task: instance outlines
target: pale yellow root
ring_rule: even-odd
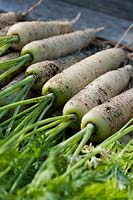
[[[88,85],[82,90],[68,101],[65,105],[63,111],[63,113],[64,115],[71,114],[75,113],[79,121],[79,126],[82,118],[85,113],[86,113],[91,109],[94,107],[99,105],[103,103],[109,99],[117,95],[128,86],[130,80],[132,75],[133,75],[133,67],[130,65],[128,65],[124,67],[117,70],[114,70],[106,73],[96,79]],[[76,123],[76,127],[79,128],[78,125],[78,123]]]
[[[25,16],[26,16],[31,12],[43,2],[45,0],[38,0],[37,3],[36,3],[28,8],[28,9],[21,13],[10,12],[4,13],[0,13],[0,30],[7,26],[12,25],[19,21],[22,21]]]
[[[33,59],[31,64],[34,63],[35,63],[48,59],[52,60],[61,57],[65,56],[71,53],[73,53],[79,50],[88,46],[90,42],[94,39],[96,34],[96,30],[94,29],[88,29],[84,30],[76,31],[75,32],[58,36],[51,37],[46,39],[32,42],[23,47],[22,51],[21,52],[22,55],[29,53],[32,55]]]
[[[100,142],[114,133],[118,130],[128,121],[133,117],[133,88],[111,99],[107,102],[94,108],[84,115],[81,122],[81,128],[83,128],[87,126],[87,124],[91,123],[95,125],[95,131],[91,139],[92,141],[98,143]]]
[[[26,76],[33,74],[36,75],[37,78],[35,84],[34,83],[33,88],[37,90],[41,90],[44,83],[47,81],[56,74],[62,71],[70,66],[75,63],[78,62],[88,56],[88,55],[92,53],[90,51],[87,51],[83,52],[78,52],[68,56],[60,58],[56,60],[52,61],[48,60],[33,64],[28,67],[26,71]]]
[[[17,17],[16,13],[12,12],[7,12],[9,13],[1,13],[0,16],[0,30],[9,25],[12,25],[18,21],[17,18]]]
[[[123,50],[121,49],[117,49],[111,48],[113,49],[109,49],[101,51],[93,55],[86,58],[79,62],[64,70],[63,71],[63,72],[58,74],[53,77],[48,81],[45,83],[42,89],[42,94],[45,95],[50,91],[54,93],[56,97],[55,104],[57,106],[61,106],[73,96],[76,94],[88,84],[99,76],[110,70],[117,69],[121,64],[121,63],[125,61],[125,54]]]
[[[68,33],[72,32],[73,26],[75,24],[79,17],[79,15],[77,15],[74,19],[70,21],[68,20],[58,20],[43,22],[45,21],[33,21],[27,22],[29,21],[24,22],[20,22],[13,25],[8,31],[7,35],[18,35],[19,39],[19,41],[18,41],[12,45],[13,48],[18,50],[22,49],[23,46],[33,41],[42,39],[61,34]]]

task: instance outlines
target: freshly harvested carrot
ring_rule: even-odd
[[[5,53],[7,49],[12,46],[15,49],[20,50],[27,44],[33,41],[42,39],[61,34],[68,33],[72,32],[73,26],[75,24],[79,17],[79,15],[77,15],[74,19],[70,21],[66,20],[58,21],[57,20],[53,21],[46,21],[48,22],[40,21],[32,21],[20,22],[15,24],[9,28],[8,33],[7,31],[7,36],[3,37],[0,38],[0,42],[1,48],[4,44],[5,48]]]
[[[88,57],[81,61],[73,65],[62,72],[56,75],[48,81],[44,85],[42,89],[42,94],[45,95],[51,92],[55,95],[55,100],[54,105],[57,107],[63,106],[67,101],[82,89],[88,84],[99,76],[108,71],[115,69],[117,69],[125,59],[125,54],[123,50],[118,48],[111,48],[113,49],[109,49],[101,51],[93,55]]]
[[[73,53],[83,48],[87,47],[90,42],[95,38],[96,32],[100,30],[98,29],[85,29],[87,30],[82,30],[71,33],[58,36],[55,36],[45,39],[32,42],[23,47],[22,51],[21,49],[21,54],[22,56],[17,59],[11,60],[7,62],[0,63],[0,68],[6,68],[9,64],[13,66],[11,70],[11,73],[16,70],[21,68],[24,65],[31,65],[31,64],[43,61],[47,59],[51,59],[50,60],[59,58],[60,57],[65,56],[71,53]],[[3,74],[0,77],[0,82],[10,74],[10,70],[9,73]]]
[[[126,66],[117,70],[114,70],[106,73],[96,79],[88,85],[82,90],[68,101],[65,105],[63,109],[63,114],[65,115],[72,114],[76,114],[78,121],[78,123],[76,123],[76,128],[79,128],[83,115],[89,111],[91,109],[103,103],[112,97],[116,96],[117,95],[123,90],[127,87],[130,80],[133,75],[133,66],[129,65]]]
[[[8,88],[6,85],[2,90],[0,95],[0,99],[3,98],[0,101],[0,105],[2,106],[7,105],[7,101],[4,99],[10,99],[10,94],[15,100],[15,96],[19,95],[20,91],[20,88],[27,87],[30,91],[31,86],[31,83],[35,83],[31,87],[37,90],[36,93],[40,92],[41,94],[42,85],[52,76],[54,76],[54,74],[66,68],[91,54],[92,52],[92,50],[88,51],[77,52],[71,55],[61,58],[57,60],[51,61],[44,61],[40,63],[34,64],[31,67],[28,71],[27,75],[29,75],[26,78],[20,79],[20,83],[18,80],[16,84],[8,84]],[[7,77],[3,83],[2,81],[3,85],[8,79],[8,81],[9,83],[10,77],[9,75],[7,79]],[[8,104],[13,103],[10,101],[8,101]],[[13,81],[12,81],[13,83],[15,82]],[[27,96],[28,98],[30,97],[28,96]],[[18,95],[17,93],[18,91]]]
[[[33,81],[35,80],[35,82],[33,86],[34,89],[41,91],[43,84],[49,79],[57,73],[62,71],[64,69],[79,61],[93,53],[93,50],[83,50],[85,51],[80,51],[72,54],[65,57],[60,58],[56,60],[52,61],[49,60],[43,61],[39,63],[34,64],[28,67],[26,71],[26,76],[28,76],[32,77]],[[5,79],[3,80],[1,85],[5,85],[5,83],[9,82],[16,73],[18,73],[17,71],[13,73]],[[6,56],[4,56],[0,58],[4,60],[5,60],[6,57],[9,58]],[[1,72],[4,71],[4,69],[1,69]],[[14,54],[12,53],[13,54],[8,54],[10,55]],[[27,82],[26,83],[27,85]]]
[[[81,102],[79,105],[77,105],[80,110],[80,114],[77,110],[77,106],[75,109],[75,104],[73,110],[72,109],[72,105],[68,103],[66,107],[64,107],[64,109],[63,116],[54,117],[47,119],[41,121],[30,125],[31,126],[24,127],[23,131],[21,125],[21,130],[19,126],[14,130],[17,131],[21,131],[15,134],[26,133],[28,130],[28,136],[37,133],[35,134],[40,133],[40,131],[46,130],[46,127],[52,128],[53,124],[60,120],[60,124],[61,128],[59,131],[58,127],[54,127],[53,130],[47,131],[49,132],[44,135],[47,135],[46,140],[48,143],[47,139],[50,139],[50,137],[58,138],[62,136],[62,132],[65,128],[69,127],[74,128],[79,128],[78,119],[79,121],[78,117],[81,117],[81,114],[85,116],[84,113],[87,113],[89,109],[91,111],[88,113],[94,113],[90,109],[96,106],[98,106],[100,99],[100,104],[104,102],[108,99],[116,95],[123,89],[127,86],[129,80],[133,74],[133,71],[132,66],[126,66],[125,68],[121,68],[121,69],[109,72],[103,75],[91,83],[89,88],[89,85],[77,95],[75,97],[75,102],[78,98],[78,103],[79,101],[78,97],[80,96]],[[84,124],[83,128],[80,132],[76,134],[76,139],[74,135],[73,137],[77,140],[81,140],[83,136],[83,139],[76,150],[74,154],[78,154],[81,149],[86,143],[89,139],[91,135],[95,135],[95,130],[97,134],[98,129],[95,126],[95,124],[97,119],[98,118],[92,115],[88,115],[91,116],[89,123],[90,121],[90,123],[85,130],[84,128],[87,124]],[[132,94],[127,98],[131,100],[127,102],[127,110],[131,114],[127,114],[127,117],[123,116],[122,119],[119,119],[122,126],[126,121],[127,120],[128,121],[132,115],[133,107],[133,98],[132,100],[133,88],[132,90]],[[104,125],[100,119],[98,124],[101,128],[99,135],[101,133],[103,138],[105,134],[107,137],[108,135],[106,132],[108,125],[109,124],[105,125],[109,121],[110,123],[109,113],[107,114],[104,113],[102,116],[105,121]],[[118,113],[115,112],[113,116],[117,118],[121,118],[119,110],[122,106],[121,104],[119,105],[118,101],[115,102],[117,102],[119,106],[115,105]],[[104,104],[103,103],[99,109],[98,110],[100,114],[101,109],[100,109]],[[35,131],[29,131],[33,129],[33,127],[36,127]],[[97,135],[96,139],[99,143],[99,139]],[[112,111],[110,112],[113,112],[114,107],[112,105]],[[84,108],[83,106],[87,101],[87,106],[86,104]],[[116,126],[117,125],[117,121],[116,120],[115,125]],[[122,122],[122,121],[124,117],[125,121]],[[43,125],[39,128],[38,125]],[[70,99],[70,103],[74,103],[72,102]],[[104,111],[108,112],[108,109]],[[107,122],[105,119],[107,116]],[[88,123],[87,119],[85,122]],[[122,101],[122,98],[119,99]],[[71,111],[69,108],[70,105]],[[85,118],[83,117],[82,121]],[[82,135],[85,134],[85,137]],[[124,98],[124,94],[123,92],[123,96]],[[57,125],[58,126],[59,126],[58,122]],[[112,127],[114,127],[113,124]],[[125,78],[124,76],[125,73]],[[113,88],[116,87],[115,89]],[[129,102],[129,107],[128,105]],[[67,111],[68,108],[68,113]]]
[[[35,78],[36,76],[36,80],[33,86],[34,89],[37,90],[41,90],[43,85],[47,81],[56,74],[62,71],[67,68],[73,64],[78,62],[93,53],[90,51],[84,51],[80,52],[81,51],[74,53],[71,55],[65,56],[67,57],[62,57],[56,60],[50,61],[51,60],[46,60],[41,62],[30,65],[27,69],[25,73],[26,73],[26,76],[33,75],[34,75]]]
[[[121,68],[121,69],[109,72],[103,75],[91,83],[89,88],[89,85],[77,95],[76,94],[75,98],[72,102],[70,99],[70,104],[68,102],[64,108],[63,112],[63,116],[54,117],[44,120],[44,121],[33,124],[25,129],[25,126],[23,131],[27,131],[31,130],[34,126],[37,129],[33,132],[36,133],[40,133],[43,129],[46,130],[47,125],[52,128],[52,123],[57,121],[61,119],[61,130],[60,130],[56,127],[53,128],[53,130],[48,131],[48,138],[46,138],[46,140],[51,137],[58,138],[62,136],[62,131],[68,127],[74,128],[78,129],[80,121],[79,118],[83,117],[82,121],[84,119],[83,115],[86,116],[84,113],[87,113],[89,109],[92,114],[92,115],[88,115],[90,116],[90,123],[85,130],[85,127],[88,121],[85,119],[86,124],[82,127],[83,131],[82,130],[74,136],[72,136],[76,139],[74,141],[78,140],[82,140],[78,147],[74,153],[74,155],[77,155],[82,148],[94,133],[95,141],[100,142],[99,137],[104,140],[104,136],[108,137],[107,129],[108,125],[106,125],[106,124],[109,120],[110,123],[109,112],[106,116],[106,112],[102,116],[103,118],[103,122],[105,120],[105,125],[100,119],[98,126],[100,126],[101,130],[97,128],[97,123],[95,128],[95,124],[98,121],[94,121],[100,118],[95,117],[96,113],[95,114],[93,119],[93,111],[92,113],[90,109],[106,101],[110,98],[113,97],[126,87],[129,82],[129,80],[132,76],[133,75],[133,71],[132,66],[126,66],[125,68]],[[113,127],[117,125],[117,123],[122,125],[121,126],[122,126],[131,118],[133,111],[133,90],[132,88],[132,93],[128,98],[127,105],[127,111],[129,111],[129,114],[125,117],[126,113],[122,118],[120,115],[119,109],[123,107],[121,103],[120,106],[117,100],[118,106],[116,104],[116,108],[117,112],[115,111],[112,115],[120,121],[119,123],[116,121]],[[72,108],[74,101],[81,101],[81,102],[78,106],[78,102],[76,105],[77,106],[75,109],[75,103],[73,110]],[[50,124],[44,125],[45,121],[49,121],[49,123]],[[98,108],[99,113],[100,113],[102,105]],[[42,127],[37,127],[39,123],[43,125]],[[97,131],[100,131],[99,136],[97,136]],[[33,134],[32,130],[29,134],[29,135]],[[112,105],[112,113],[114,108]],[[80,111],[79,113],[78,111],[78,107]],[[108,109],[104,111],[108,112],[108,110]],[[107,117],[107,121],[104,119]],[[113,120],[111,120],[111,121],[113,125]],[[95,130],[96,132],[96,138],[95,135]],[[120,125],[119,127],[118,125],[118,130],[120,127]],[[125,96],[126,99],[127,97],[128,96]],[[116,129],[114,129],[115,133]],[[120,99],[122,102],[121,98]],[[129,102],[129,107],[128,105]],[[83,105],[86,104],[88,105]],[[124,93],[123,96],[124,97]],[[70,109],[69,108],[70,105]]]
[[[88,46],[89,43],[95,38],[96,34],[100,29],[93,29],[87,28],[89,29],[81,30],[80,30],[67,34],[56,36],[42,40],[34,41],[24,46],[21,52],[21,55],[30,54],[32,55],[32,60],[30,63],[30,64],[38,62],[47,59],[51,59],[49,60],[55,59],[60,57],[65,56],[69,54],[77,51]]]
[[[122,49],[116,48],[111,48],[113,49],[109,49],[101,51],[93,55],[86,58],[79,62],[64,70],[60,73],[56,75],[49,80],[45,83],[42,89],[42,94],[45,95],[50,94],[48,93],[53,93],[52,97],[54,96],[55,100],[54,101],[54,106],[57,107],[61,107],[71,98],[88,84],[99,76],[110,70],[115,69],[117,69],[125,60],[125,53]],[[33,82],[33,77],[29,75],[29,80],[31,79]],[[5,94],[1,93],[0,97],[4,95]],[[5,92],[7,91],[2,91]]]
[[[31,12],[43,2],[43,0],[38,0],[37,3],[36,3],[28,8],[28,9],[20,13],[10,12],[4,13],[0,13],[0,30],[9,25],[13,25],[15,23],[19,21],[21,21]]]
[[[65,105],[63,109],[63,116],[69,116],[69,122],[68,126],[72,128],[72,129],[76,129],[78,130],[80,126],[81,120],[85,113],[86,113],[94,107],[98,106],[98,105],[103,103],[112,97],[116,96],[118,94],[127,87],[130,80],[133,75],[133,68],[130,64],[126,66],[117,70],[114,70],[106,73],[101,76],[93,81],[77,94],[68,101]]]
[[[81,127],[82,129],[88,126],[88,124],[93,124],[95,128],[95,130],[93,134],[92,135],[91,140],[96,143],[98,143],[108,137],[112,134],[118,130],[129,120],[133,117],[133,88],[111,99],[107,102],[92,109],[87,113],[86,113],[82,119],[81,123]]]
[[[49,99],[49,95],[47,94],[52,93],[50,97],[53,105],[57,108],[61,108],[69,99],[77,93],[89,83],[97,77],[106,72],[112,69],[119,67],[119,66],[123,61],[124,63],[125,56],[124,51],[120,49],[109,49],[97,53],[75,64],[63,71],[63,73],[60,73],[56,75],[44,84],[42,91],[42,92],[46,99],[47,99],[47,95]],[[3,111],[4,109],[8,109],[20,104],[24,104],[26,102],[16,102],[15,104],[11,104],[4,107],[0,108],[0,111]],[[128,81],[129,79],[127,74],[127,82],[125,80],[125,85]],[[4,90],[2,94],[0,95],[4,95]],[[28,99],[28,103],[30,102],[30,99]],[[31,99],[32,103],[34,99]],[[75,114],[75,118],[77,118],[76,116]]]

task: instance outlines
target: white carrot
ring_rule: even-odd
[[[38,0],[35,4],[31,6],[26,10],[22,12],[18,13],[14,12],[0,13],[0,30],[9,25],[13,25],[15,23],[19,21],[21,21],[31,12],[43,2],[43,0]]]
[[[42,89],[42,93],[45,97],[46,100],[49,99],[49,93],[51,93],[50,97],[51,99],[51,107],[52,105],[55,107],[60,108],[71,98],[82,89],[92,81],[104,73],[113,69],[117,69],[121,64],[121,63],[125,61],[125,54],[123,50],[121,49],[114,48],[112,49],[104,50],[93,55],[88,57],[85,59],[79,62],[64,70],[60,73],[56,75],[49,80],[45,83]],[[28,102],[26,101],[27,102],[16,102],[18,103],[8,105],[1,108],[1,111],[10,107],[10,108],[20,104],[24,104]],[[30,82],[34,80],[32,75],[27,77],[29,79],[26,79],[26,83]],[[3,91],[0,96],[7,94],[7,91]],[[34,101],[29,99],[28,103],[32,101]],[[25,81],[23,81],[24,85]]]
[[[8,46],[8,48],[12,46],[15,49],[20,50],[27,44],[33,41],[42,39],[47,38],[53,36],[62,34],[72,32],[73,26],[76,22],[78,20],[78,16],[76,16],[76,18],[70,21],[66,20],[58,21],[57,20],[53,21],[46,21],[48,22],[40,21],[30,21],[20,22],[15,24],[9,28],[8,33],[7,31],[7,36],[3,37],[0,38],[0,42],[1,46],[3,45]],[[5,50],[6,52],[6,49]]]
[[[88,46],[89,43],[95,38],[97,30],[98,31],[100,30],[98,29],[91,29],[87,28],[89,29],[76,31],[71,33],[57,36],[55,36],[45,39],[32,42],[24,46],[21,52],[21,55],[30,54],[31,54],[32,58],[32,61],[29,63],[34,63],[42,61],[48,59],[52,60],[53,59],[57,59],[57,58],[65,56],[69,54],[77,51]]]
[[[79,128],[83,115],[89,111],[91,109],[103,103],[112,97],[116,96],[117,95],[123,90],[127,87],[130,80],[133,75],[133,67],[130,65],[128,65],[124,67],[117,70],[114,70],[106,73],[96,79],[88,85],[82,90],[68,101],[65,105],[63,110],[63,114],[65,115],[72,114],[76,114],[78,121],[78,123],[76,123],[76,127]]]
[[[92,135],[91,140],[96,143],[98,143],[108,137],[112,134],[118,130],[129,120],[133,117],[133,88],[111,99],[107,102],[92,109],[87,113],[86,113],[82,119],[81,123],[81,127],[82,129],[86,127],[89,124],[93,124],[95,128],[95,130],[93,134]]]
[[[62,57],[56,60],[51,61],[49,60],[44,61],[30,65],[27,69],[25,73],[26,73],[26,76],[33,75],[37,76],[36,77],[36,80],[34,86],[33,84],[33,88],[37,90],[41,90],[44,83],[47,81],[56,74],[71,66],[73,64],[77,62],[78,62],[93,53],[90,51],[83,51],[81,52],[77,52],[72,54],[65,57]]]
[[[54,93],[55,97],[55,106],[59,107],[64,105],[68,100],[82,89],[88,84],[99,76],[110,70],[117,69],[121,64],[121,63],[125,61],[125,54],[123,50],[122,49],[112,48],[113,49],[104,50],[93,55],[73,65],[62,72],[56,75],[48,81],[44,85],[42,89],[42,94],[45,95],[50,92]]]
[[[32,42],[23,47],[21,51],[21,56],[17,59],[11,60],[7,62],[0,63],[0,68],[7,68],[8,65],[13,66],[10,73],[10,71],[9,71],[5,74],[0,75],[0,81],[1,81],[6,78],[9,74],[14,72],[21,68],[24,65],[28,66],[34,63],[40,62],[49,59],[51,60],[59,58],[75,52],[79,50],[88,46],[90,42],[94,39],[97,31],[101,30],[101,28],[99,29],[90,29],[82,30],[71,33],[58,36],[55,36],[45,39]]]

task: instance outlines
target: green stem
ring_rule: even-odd
[[[6,53],[6,52],[9,48],[10,46],[11,48],[11,43],[7,43],[9,44],[6,44],[1,47],[0,48],[0,56],[1,56]]]
[[[3,170],[5,171],[0,172],[0,179],[10,171],[12,167],[10,166],[9,166],[5,169]]]
[[[112,143],[116,141],[125,135],[132,131],[133,131],[133,125],[131,125],[125,129],[121,131],[121,130],[118,131],[114,134],[102,142],[99,146],[101,146],[101,148],[105,148]]]
[[[19,92],[17,96],[15,96],[15,97],[11,102],[12,105],[13,103],[20,100],[22,95],[23,95],[23,90],[24,90],[23,88],[20,92],[20,94]],[[4,117],[6,114],[7,112],[8,114],[8,109],[4,109],[6,110],[2,110],[2,112],[0,114],[0,118],[1,120],[3,116]],[[9,103],[8,105],[10,105]]]
[[[50,128],[54,125],[54,126],[60,123],[63,123],[68,122],[68,124],[70,124],[72,119],[76,118],[75,117],[75,115],[71,114],[73,115],[68,115],[55,117],[51,117],[51,118],[36,122],[35,125],[37,126],[34,126],[34,124],[30,126],[33,128],[37,127],[41,125],[43,125],[43,127],[38,128],[33,131],[32,130],[32,134],[34,131],[39,131],[37,132],[43,131]],[[48,135],[54,132],[53,128],[52,130],[49,131],[45,134]],[[55,128],[59,129],[56,127],[55,127]],[[53,121],[53,125],[52,123]]]
[[[117,132],[120,132],[127,128],[131,123],[132,125],[133,119],[132,117],[119,131]]]
[[[108,138],[100,144],[93,149],[92,152],[88,153],[86,157],[82,159],[77,163],[73,166],[67,171],[61,176],[63,177],[69,175],[72,171],[78,168],[82,165],[88,160],[92,157],[97,155],[97,154],[101,152],[101,150],[105,148],[112,143],[116,141],[125,135],[132,131],[133,131],[133,125],[131,125],[131,126],[122,131],[123,132],[119,131],[117,132],[110,137]]]
[[[0,107],[0,112],[4,110],[13,108],[19,105],[22,105],[20,106],[29,104],[34,103],[38,103],[44,101],[50,101],[53,97],[54,99],[54,95],[52,93],[45,96],[42,96],[29,99],[21,101],[16,102],[2,107]]]
[[[85,144],[87,143],[91,136],[94,131],[94,126],[92,124],[88,124],[88,126],[87,127],[84,135],[83,138],[78,146],[78,147],[74,153],[73,155],[76,156],[78,155]]]
[[[69,119],[68,121],[64,121],[59,124],[59,125],[55,127],[51,130],[48,130],[45,134],[45,138],[46,136],[45,142],[48,146],[49,147],[51,148],[53,145],[57,144],[57,141],[60,139],[63,133],[63,130],[67,128],[71,123],[71,122]],[[61,133],[62,131],[62,134]]]
[[[6,139],[6,142],[5,139],[3,143],[0,147],[0,155],[1,155],[7,151],[8,148],[9,150],[10,146],[10,145],[14,145],[14,141],[15,141],[21,136],[22,139],[22,135],[26,134],[28,131],[38,126],[45,125],[43,124],[47,124],[50,125],[47,123],[53,122],[57,120],[65,120],[63,119],[67,120],[68,118],[68,120],[72,118],[74,116],[70,115],[66,116],[68,115],[64,116],[55,117],[39,121],[34,124],[28,126],[24,129],[16,133],[16,131],[13,136],[12,134],[12,137]]]
[[[12,45],[15,41],[16,44],[16,42],[20,42],[18,41],[20,40],[18,35],[11,35],[13,36],[8,36],[0,37],[0,56],[4,54]]]
[[[35,120],[36,119],[36,115],[33,114],[36,114],[36,109],[38,109],[39,103],[38,106],[34,110],[32,110],[32,112],[21,121],[21,123],[14,129],[14,132],[17,132],[21,130],[30,124],[29,122],[30,119],[32,119]],[[34,119],[35,118],[35,119]]]
[[[23,80],[15,84],[0,92],[0,98],[6,97],[7,96],[11,94],[23,86],[28,84],[31,83],[33,84],[35,80],[35,76],[31,75],[27,77]]]
[[[24,134],[31,130],[32,129],[36,128],[34,127],[38,127],[44,125],[45,125],[58,120],[62,120],[63,121],[68,119],[72,117],[72,115],[67,115],[65,116],[59,116],[46,119],[39,121],[31,125],[29,125],[25,128],[19,132],[17,134],[21,134],[24,133]],[[15,131],[14,133],[15,135],[16,133]]]
[[[86,129],[84,129],[80,131],[72,136],[66,140],[62,142],[56,146],[54,147],[54,151],[57,153],[69,154],[71,152],[72,154],[71,150],[74,145],[74,149],[72,150],[75,150],[78,144],[78,143],[81,139],[85,133]]]
[[[14,66],[18,64],[23,61],[25,61],[25,63],[32,60],[32,58],[30,54],[26,54],[24,55],[14,59],[8,60],[7,60],[0,62],[0,69],[5,69],[9,67]]]
[[[40,103],[41,104],[37,106],[39,107],[35,108],[37,109],[32,112],[32,116],[28,119],[31,119],[29,120],[29,124],[32,124],[36,121],[40,121],[41,119],[47,111],[51,106],[53,104],[54,100],[54,97],[50,102],[48,101],[49,102],[45,101],[47,102],[44,101]]]
[[[57,121],[52,122],[47,125],[44,126],[34,130],[24,135],[21,141],[21,142],[25,139],[35,134],[46,130],[54,127],[58,125],[62,122],[61,120],[57,120]]]
[[[47,111],[48,111],[53,104],[55,99],[53,98],[50,103],[48,102],[47,106],[44,107],[42,111],[41,109],[41,115],[40,113],[39,117],[37,121],[38,121],[42,120]]]
[[[60,125],[47,132],[47,134],[50,136],[48,137],[44,140],[46,146],[45,147],[46,149],[50,148],[57,143],[57,141],[62,135],[61,133],[59,136],[59,132],[60,134],[64,129],[70,125],[70,122],[64,122],[60,124],[58,124]],[[30,185],[29,184],[30,188],[36,187],[34,188],[36,188],[40,186],[43,181],[44,184],[44,179],[43,172],[45,172],[45,168],[48,166],[49,168],[49,159],[45,160],[47,161],[44,161],[40,168],[35,175]],[[52,158],[53,160],[53,155]],[[48,147],[47,145],[48,143]]]
[[[21,173],[19,173],[19,175],[17,179],[17,181],[16,179],[10,190],[10,193],[13,193],[15,189],[16,189],[22,178],[25,174],[33,162],[34,160],[34,158],[30,158],[32,159],[28,160],[26,164],[24,164],[24,168],[23,168]]]
[[[18,114],[8,119],[2,123],[1,122],[0,127],[2,127],[9,123],[13,120],[17,119],[23,116],[29,112],[30,112],[37,107],[38,104],[36,104],[32,106],[31,107],[26,109]]]
[[[32,131],[26,134],[22,137],[20,138],[19,142],[21,142],[25,139],[29,137],[34,134],[39,133],[45,130],[52,128],[53,129],[52,130],[48,130],[45,134],[44,132],[45,138],[45,144],[47,139],[48,140],[48,144],[50,144],[50,140],[54,140],[53,139],[56,135],[56,140],[57,138],[57,134],[58,134],[63,130],[70,125],[71,122],[69,120],[67,121],[62,122],[62,120],[58,120],[56,121],[55,121],[51,123],[39,128]],[[55,127],[53,128],[51,127]],[[61,135],[60,136],[61,138]]]
[[[0,46],[10,43],[12,44],[13,42],[17,42],[16,43],[20,41],[19,36],[17,35],[12,35],[10,36],[11,35],[7,36],[0,37]]]
[[[49,104],[48,103],[50,102],[46,101],[42,101],[30,114],[29,112],[29,115],[22,121],[21,122],[15,129],[14,132],[18,132],[19,131],[23,128],[24,128],[29,125],[33,124],[38,117],[38,116],[43,109],[46,110],[48,110],[43,107],[49,108]]]
[[[85,132],[83,136],[82,135],[82,139],[80,143],[78,144],[80,145],[76,144],[75,146],[79,145],[78,146],[73,154],[73,158],[72,157],[71,161],[68,166],[67,169],[68,170],[71,166],[73,162],[73,159],[75,157],[79,154],[84,145],[87,143],[91,136],[94,131],[94,126],[92,124],[88,124],[88,125],[84,130]]]
[[[32,84],[28,85],[24,86],[24,87],[20,92],[21,95],[20,96],[21,99],[19,100],[24,100],[27,95],[27,92],[28,94],[30,87],[31,89]],[[10,132],[14,124],[15,120],[15,119],[11,121],[10,122],[6,130],[5,136],[6,134],[6,136],[9,135]],[[17,108],[16,106],[15,112],[14,110],[13,116],[16,116],[18,113],[21,107],[20,104]]]
[[[15,98],[11,101],[11,103],[7,105],[7,108],[8,109],[3,109],[5,110],[2,109],[1,115],[0,113],[0,119],[4,116],[5,116],[6,113],[8,113],[8,111],[10,108],[10,104],[11,105],[14,104],[18,101],[19,102],[23,96],[24,97],[25,97],[33,84],[33,80],[32,82],[27,83],[27,85],[21,90],[20,91],[16,96],[15,94]],[[1,108],[5,107],[4,106],[0,108],[1,111]],[[20,106],[19,104],[18,106]],[[8,108],[8,105],[9,107],[9,108]]]
[[[47,132],[47,135],[45,132],[45,139],[46,147],[48,143],[48,147],[49,146],[51,145],[50,141],[52,141],[54,143],[56,142],[58,138],[57,135],[71,123],[69,122],[64,122],[62,123],[60,119],[59,121],[55,121],[52,123],[40,128],[41,129],[36,129],[33,131],[25,135],[23,134],[26,134],[22,131],[21,131],[17,134],[13,136],[4,143],[0,148],[0,155],[1,155],[7,151],[9,148],[10,150],[12,146],[15,147],[27,138],[32,135],[38,132],[43,131],[57,125],[58,124],[59,124],[58,126]],[[54,138],[55,140],[53,140]],[[60,136],[61,138],[61,135]],[[55,138],[56,136],[56,139]]]
[[[13,66],[10,68],[5,72],[1,75],[0,76],[0,81],[1,81],[7,77],[14,72],[18,70],[26,63],[30,60],[31,60],[31,58],[30,54],[26,54],[25,56],[24,54],[22,61],[20,61],[14,66]],[[0,65],[1,67],[1,63]]]

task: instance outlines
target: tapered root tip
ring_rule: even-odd
[[[79,19],[81,15],[81,12],[79,12],[74,19],[71,20],[71,23],[72,25],[76,23]]]
[[[43,4],[41,3],[45,0],[38,0],[35,4],[30,7],[25,11],[20,14],[23,18],[25,17],[30,13],[37,7],[41,4]]]
[[[124,32],[123,34],[117,43],[114,48],[118,48],[118,47],[123,40],[124,40],[128,33],[133,27],[133,24],[131,24]]]
[[[98,28],[97,27],[96,32],[98,32],[103,31],[105,28],[105,26],[103,26]]]

